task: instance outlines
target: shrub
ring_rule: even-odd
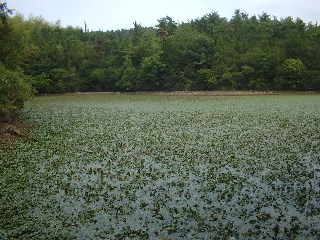
[[[5,122],[13,120],[17,115],[20,109],[21,110],[24,105],[24,102],[32,97],[34,93],[34,91],[30,85],[24,81],[24,76],[22,72],[18,70],[16,71],[10,70],[1,65],[0,66],[0,121]]]

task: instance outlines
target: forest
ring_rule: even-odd
[[[35,93],[95,92],[102,91],[168,91],[181,90],[185,91],[208,90],[289,90],[307,91],[320,89],[320,26],[290,17],[279,19],[266,13],[251,16],[239,10],[235,10],[233,17],[229,19],[222,17],[214,11],[200,18],[181,23],[168,16],[158,19],[158,25],[151,27],[146,27],[134,21],[132,28],[113,31],[91,31],[86,27],[62,27],[60,21],[50,23],[41,17],[31,17],[27,19],[11,10],[6,3],[0,3],[0,100],[1,104],[0,115],[1,120],[10,119],[23,106],[23,102]]]

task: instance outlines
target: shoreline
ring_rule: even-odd
[[[82,92],[60,93],[53,93],[39,94],[39,96],[62,95],[80,95],[103,94],[108,94],[112,95],[117,94],[123,94],[136,95],[143,94],[147,95],[180,96],[247,96],[270,95],[313,95],[320,94],[320,91],[271,91],[273,90],[267,91],[233,90],[223,91],[222,89],[217,91],[135,91],[121,92],[117,91],[113,92],[112,91],[92,92]]]

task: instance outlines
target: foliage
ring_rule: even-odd
[[[283,63],[281,71],[282,71],[282,77],[284,78],[285,82],[286,83],[294,89],[300,89],[306,74],[306,68],[302,61],[299,59],[295,59],[292,58],[288,59]]]
[[[17,113],[21,110],[24,105],[24,102],[32,97],[33,93],[33,89],[24,80],[24,75],[19,71],[13,71],[8,69],[1,65],[0,66],[0,122],[9,121],[16,117]]]
[[[162,88],[162,80],[163,76],[166,66],[161,62],[160,57],[159,55],[150,55],[152,56],[145,57],[142,62],[141,65],[140,72],[140,76],[142,83],[143,87],[143,90],[158,90]]]
[[[205,81],[207,85],[208,89],[212,90],[213,89],[217,89],[219,86],[219,81],[216,77],[213,71],[210,69],[205,68],[201,68],[197,73],[198,75],[199,81]]]
[[[59,22],[53,24],[49,23],[42,18],[32,17],[26,20],[20,15],[8,18],[15,36],[21,36],[16,45],[14,50],[9,54],[11,63],[22,68],[32,81],[33,86],[41,92],[103,91],[166,90],[250,89],[255,90],[269,90],[273,89],[292,90],[320,90],[320,84],[320,40],[320,27],[311,23],[306,24],[299,18],[295,20],[289,17],[282,19],[272,18],[265,12],[258,16],[251,16],[236,9],[233,17],[229,20],[220,16],[216,11],[186,23],[179,23],[168,16],[159,19],[155,27],[144,27],[135,21],[132,29],[113,31],[85,31],[81,28],[61,27]],[[304,66],[299,74],[286,65],[292,65],[288,59],[294,59],[300,62]]]
[[[17,143],[11,152],[0,152],[1,193],[0,198],[0,236],[6,239],[205,239],[316,239],[320,234],[320,161],[319,123],[320,117],[319,94],[258,96],[180,96],[149,94],[126,94],[80,93],[38,97],[28,102],[21,117],[37,126],[29,137]]]
[[[157,32],[159,36],[162,40],[164,40],[168,38],[175,33],[175,32],[177,28],[177,24],[171,17],[167,16],[166,17],[159,19],[158,20],[158,24],[155,26],[158,28]]]
[[[136,81],[138,78],[138,72],[136,68],[134,67],[130,58],[128,58],[125,63],[123,67],[122,74],[121,78],[116,82],[116,87],[121,90],[124,91],[135,90],[135,87]]]
[[[51,81],[54,86],[51,92],[73,92],[77,91],[78,82],[78,74],[76,71],[75,67],[71,67],[73,68],[67,69],[62,68],[52,69],[49,73],[50,79]]]
[[[9,50],[11,46],[10,47],[9,41],[11,41],[12,37],[11,31],[10,27],[8,23],[8,19],[10,15],[11,13],[12,15],[12,10],[8,8],[6,3],[1,1],[0,4],[0,51],[0,62],[8,61],[9,60],[8,58],[10,54]]]
[[[12,10],[8,9],[6,3],[0,2],[0,122],[9,121],[16,117],[18,112],[24,105],[24,101],[30,98],[33,92],[33,91],[29,84],[25,81],[28,77],[23,74],[21,70],[17,66],[18,58],[16,46],[13,36],[13,31],[8,21],[10,14],[12,14]]]

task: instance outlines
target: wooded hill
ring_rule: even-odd
[[[8,88],[6,79],[22,79],[19,83],[26,90],[30,84],[38,93],[53,93],[83,91],[119,91],[223,90],[235,89],[242,90],[320,90],[320,27],[311,23],[307,24],[300,19],[285,18],[278,19],[265,13],[257,16],[251,16],[237,9],[230,20],[220,16],[217,12],[212,12],[200,18],[184,23],[178,23],[168,16],[158,20],[158,25],[154,27],[144,27],[135,22],[132,29],[112,31],[90,31],[77,27],[62,27],[59,22],[53,24],[40,17],[26,19],[20,15],[12,16],[5,3],[1,3],[0,45],[1,79],[1,88]]]

